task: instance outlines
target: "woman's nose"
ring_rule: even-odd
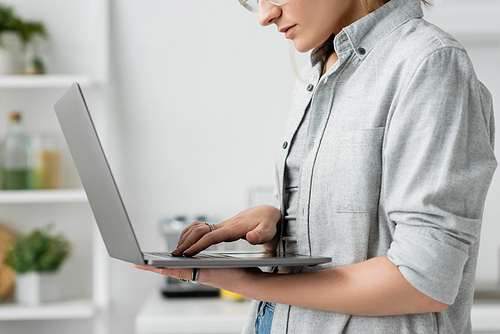
[[[260,2],[259,0],[259,12],[258,14],[259,24],[263,26],[267,26],[275,22],[272,22],[281,15],[281,9],[277,6],[276,6],[265,0],[261,0]]]

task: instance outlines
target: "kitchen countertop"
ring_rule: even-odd
[[[135,326],[136,334],[235,334],[240,332],[245,321],[250,306],[251,300],[239,301],[227,300],[220,298],[164,298],[159,291],[155,291],[147,299],[141,308],[135,320]],[[471,315],[473,328],[473,332],[500,333],[500,299],[494,298],[475,299]]]
[[[194,298],[164,298],[159,291],[156,291],[149,296],[141,308],[135,320],[135,330],[136,334],[193,334],[197,333],[214,334],[232,334],[240,333],[247,316],[251,301],[249,300],[240,301],[223,299],[218,297]]]

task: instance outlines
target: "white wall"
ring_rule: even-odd
[[[247,189],[254,186],[272,185],[274,172],[274,156],[281,144],[281,139],[294,81],[287,43],[273,28],[264,29],[258,25],[257,16],[247,11],[235,1],[217,0],[114,0],[112,4],[112,79],[115,113],[112,117],[112,135],[115,141],[110,164],[119,171],[118,182],[142,247],[153,251],[157,244],[157,220],[165,215],[202,213],[228,218],[247,206]],[[156,282],[154,275],[136,271],[131,265],[112,260],[111,276],[112,288],[112,333],[132,333],[133,317],[145,295],[151,290],[151,282]]]
[[[488,195],[484,213],[477,273],[477,289],[485,289],[498,288],[500,269],[500,205],[500,173],[498,169],[493,178]],[[500,40],[494,41],[476,41],[469,39],[464,39],[463,43],[467,49],[470,56],[474,64],[477,74],[480,79],[489,89],[493,95],[496,114],[496,150],[497,159],[500,163],[500,64],[498,61],[500,57]]]
[[[478,0],[473,3],[467,0],[438,0],[430,2],[436,5],[428,6],[423,17],[453,34],[466,48],[473,63],[478,77],[489,89],[492,94],[497,115],[496,119],[497,129],[496,144],[497,160],[499,155],[500,135],[498,135],[500,127],[500,117],[498,113],[500,97],[500,65],[498,61],[500,54],[500,20],[498,19],[500,10],[500,2],[493,0]],[[487,199],[484,214],[477,273],[477,280],[476,289],[481,290],[490,290],[498,287],[500,271],[500,217],[500,174],[498,170],[493,179]]]
[[[158,245],[157,221],[164,216],[178,214],[208,214],[226,218],[245,208],[247,204],[247,192],[250,187],[272,184],[275,152],[279,149],[294,80],[286,43],[275,27],[261,28],[257,22],[257,16],[246,11],[234,0],[111,0],[111,43],[112,107],[109,158],[142,247],[146,250],[155,250]],[[132,265],[110,259],[111,305],[110,334],[130,334],[134,333],[134,317],[148,293],[158,290],[159,277],[135,270]],[[500,173],[496,173],[487,202],[477,276],[482,284],[496,284],[499,276],[500,216]],[[479,77],[492,90],[498,110],[500,106],[500,40],[459,37],[469,51]],[[86,26],[82,23],[80,31],[57,30],[52,33],[76,36],[67,46],[53,45],[53,71],[65,71],[75,67],[73,54],[93,56],[97,50],[81,47],[89,44],[82,40]],[[39,331],[45,333],[67,333],[74,325],[74,332],[88,332],[90,326],[87,321],[56,322],[45,321],[42,328],[38,322],[4,323],[0,332],[15,333]],[[8,0],[7,2],[21,7],[29,17],[45,17],[47,9],[59,20],[81,20],[90,15],[88,5],[80,8],[87,13],[78,19],[67,14],[69,8],[82,6],[78,1],[59,1],[59,5],[48,8],[26,4],[36,0]],[[0,101],[0,119],[6,119],[5,112],[13,106],[36,110],[33,101],[22,99],[23,93],[13,93]],[[51,129],[57,125],[56,119],[42,119],[43,113],[27,122],[27,128]],[[466,23],[467,17],[447,16],[448,21]],[[82,238],[90,232],[77,229],[70,232]],[[60,93],[47,97],[49,109]],[[71,283],[84,284],[90,286],[79,277]],[[4,124],[0,124],[0,136],[4,131]],[[69,57],[60,56],[62,51],[69,53]],[[497,138],[497,152],[500,142],[500,133]],[[500,115],[496,121],[500,132]],[[435,0],[442,3],[456,0]],[[3,215],[8,218],[9,212],[4,210]],[[94,72],[85,67],[83,72]],[[89,95],[89,106],[94,105]],[[88,249],[82,248],[77,255]]]
[[[258,26],[257,17],[241,8],[236,0],[112,0],[112,78],[114,109],[111,127],[112,149],[110,163],[118,173],[118,182],[142,247],[151,250],[157,247],[157,220],[165,215],[201,213],[229,217],[246,207],[246,191],[252,186],[272,184],[274,156],[279,147],[294,80],[286,43],[274,27],[262,28]],[[146,294],[154,289],[158,279],[151,274],[135,271],[131,265],[113,260],[111,270],[112,312],[111,333],[133,333],[133,318]],[[485,281],[496,281],[498,274],[498,242],[500,234],[497,222],[499,215],[495,202],[500,192],[500,184],[495,180],[485,217],[485,232],[479,271]],[[498,44],[468,42],[481,79],[492,89],[497,101],[500,101]]]

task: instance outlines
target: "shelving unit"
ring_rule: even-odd
[[[109,23],[109,0],[68,1],[64,0],[49,0],[42,2],[35,0],[3,0],[7,4],[12,5],[20,15],[26,18],[43,21],[49,33],[49,61],[46,65],[48,74],[40,75],[12,75],[0,76],[0,137],[5,136],[6,127],[3,121],[10,110],[22,110],[25,127],[29,134],[47,133],[61,139],[64,166],[64,188],[53,190],[0,190],[0,223],[16,233],[23,233],[52,224],[57,232],[67,236],[72,246],[71,255],[61,268],[61,285],[63,300],[34,306],[20,305],[12,302],[0,304],[0,329],[4,323],[10,334],[24,334],[27,323],[40,334],[57,333],[58,326],[68,326],[68,321],[85,322],[85,327],[75,326],[74,333],[104,334],[109,332],[107,323],[109,304],[108,256],[103,244],[84,191],[78,179],[52,106],[71,84],[78,82],[84,91],[93,112],[93,118],[102,137],[106,137],[108,99]]]
[[[58,321],[79,320],[92,321],[95,334],[103,334],[108,332],[106,319],[108,306],[108,293],[107,254],[102,245],[101,238],[91,215],[85,192],[81,189],[59,189],[57,190],[22,190],[0,191],[0,220],[12,229],[13,226],[26,232],[32,229],[45,226],[45,219],[51,222],[55,221],[56,228],[68,237],[74,249],[74,253],[63,267],[61,273],[63,284],[62,288],[64,297],[62,301],[47,303],[36,306],[29,306],[11,303],[0,304],[0,328],[3,321],[42,321],[49,320]],[[45,333],[42,329],[39,333]]]

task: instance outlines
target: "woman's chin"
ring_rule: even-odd
[[[305,45],[299,41],[293,40],[292,40],[294,47],[297,51],[301,53],[305,53],[313,49],[312,47],[307,47],[309,46]]]

